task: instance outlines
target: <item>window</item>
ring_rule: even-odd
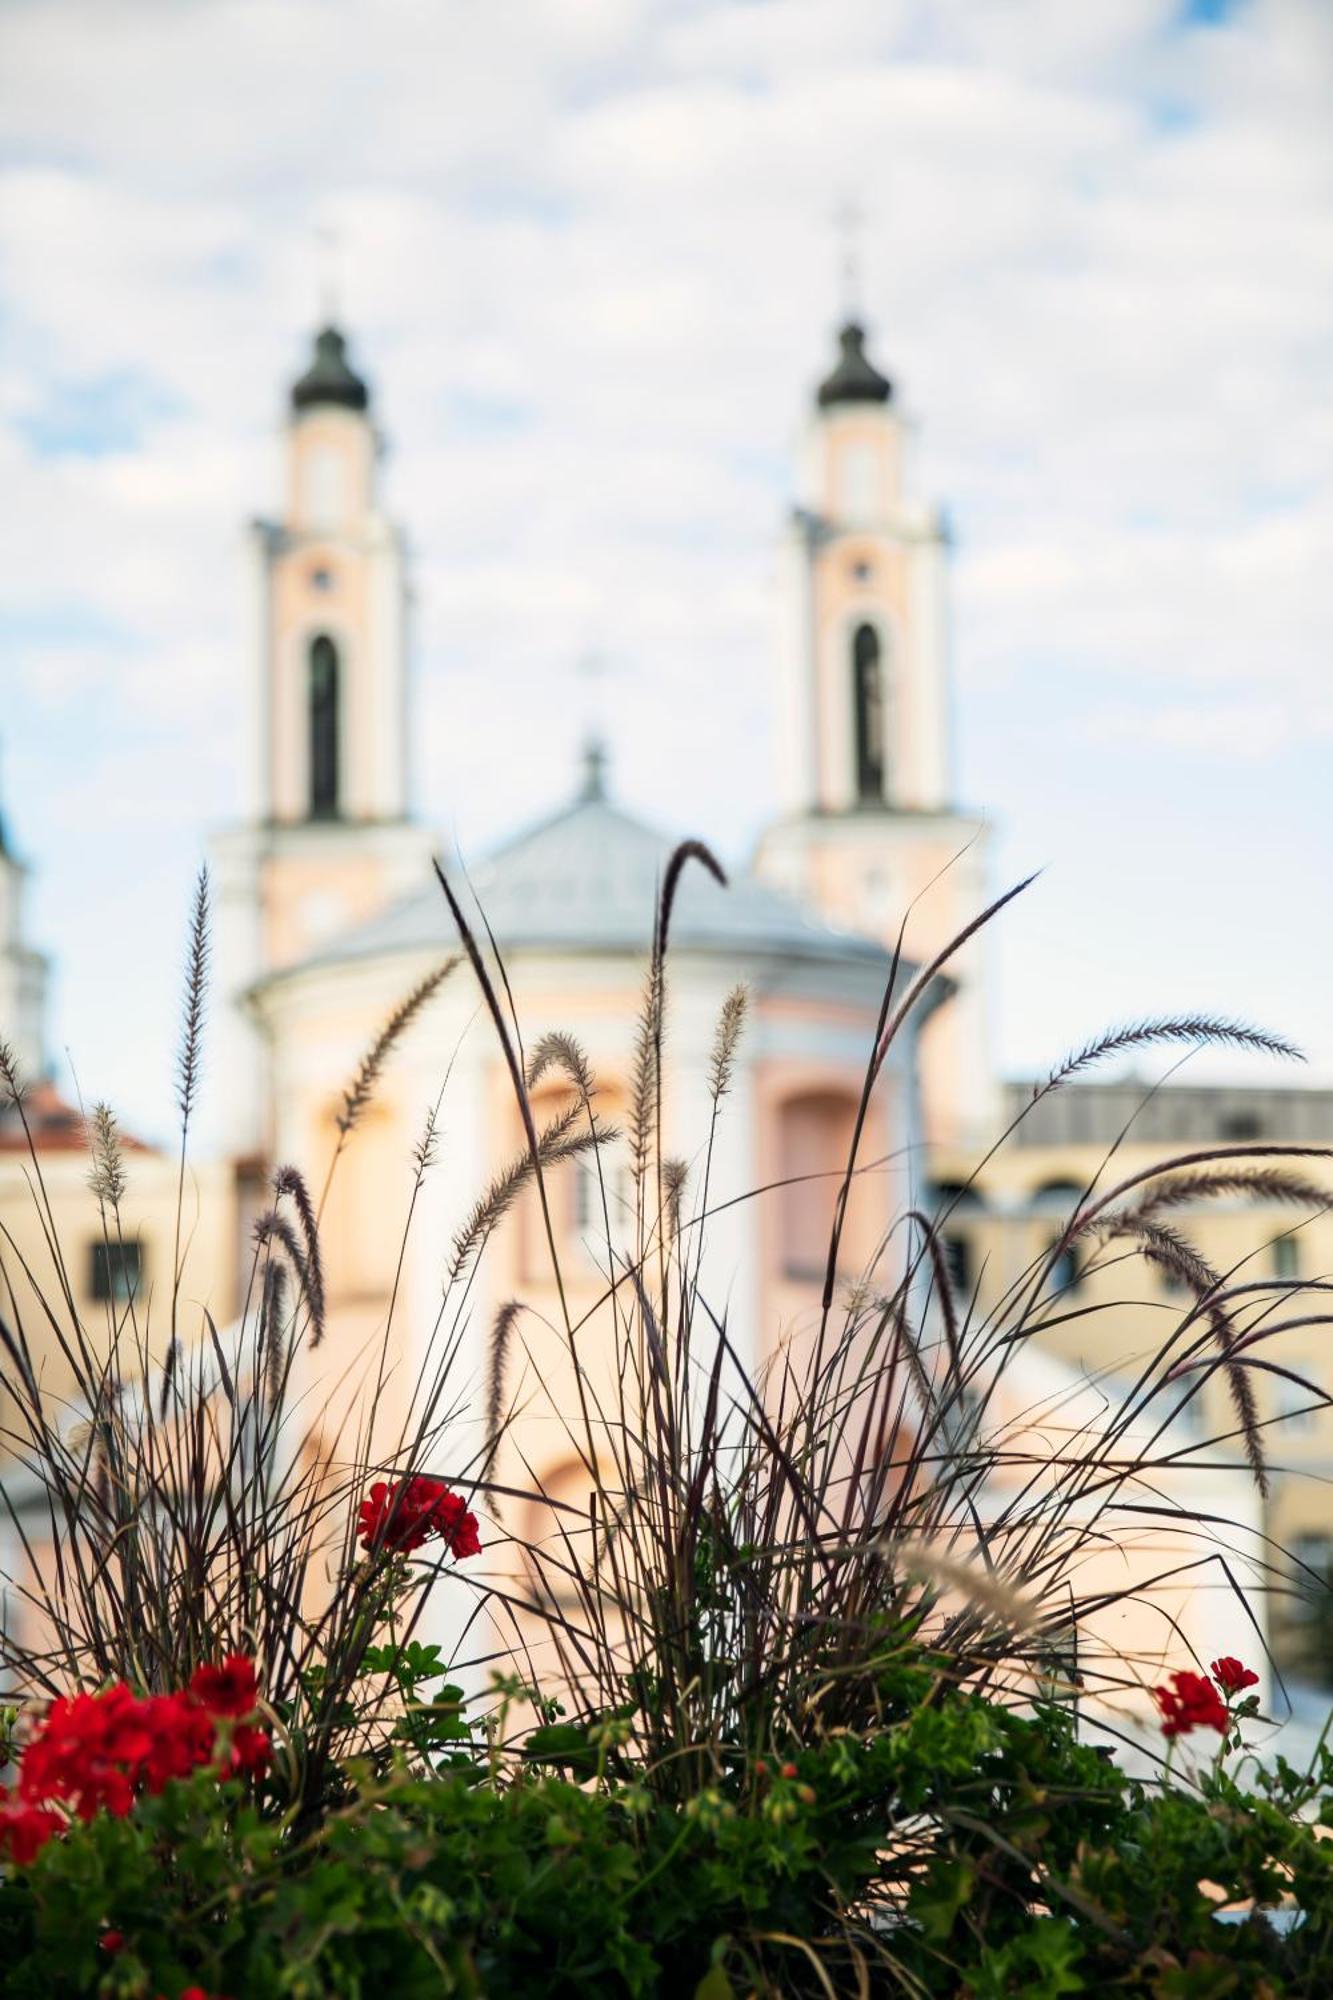
[[[99,1240],[91,1245],[91,1270],[90,1287],[93,1298],[100,1302],[126,1303],[140,1291],[143,1272],[143,1252],[140,1243]]]
[[[1310,1625],[1327,1621],[1330,1608],[1330,1594],[1333,1590],[1333,1538],[1325,1533],[1314,1532],[1295,1535],[1290,1547],[1292,1595],[1287,1599],[1286,1614],[1294,1623]]]
[[[1294,1537],[1291,1552],[1296,1571],[1298,1584],[1306,1591],[1315,1590],[1317,1578],[1333,1584],[1333,1538],[1324,1533],[1306,1533]],[[1305,1573],[1313,1571],[1313,1577]]]
[[[1073,1215],[1083,1198],[1085,1190],[1081,1184],[1070,1180],[1052,1180],[1038,1186],[1031,1195],[1032,1206],[1039,1211],[1048,1215],[1057,1214],[1067,1219]]]
[[[866,802],[883,800],[885,791],[885,730],[883,672],[880,636],[872,625],[862,624],[855,629],[852,641],[852,661],[854,696],[856,783],[858,798]]]
[[[1082,1274],[1077,1247],[1071,1243],[1063,1249],[1051,1265],[1048,1280],[1049,1289],[1053,1293],[1075,1291],[1082,1281]],[[1056,1237],[1051,1239],[1047,1246],[1046,1255],[1050,1256],[1060,1239]]]
[[[339,661],[336,647],[328,636],[320,635],[311,642],[309,665],[309,717],[310,817],[315,818],[337,818],[339,809]]]
[[[857,1112],[857,1100],[830,1090],[795,1097],[782,1104],[779,1115],[780,1255],[785,1276],[805,1282],[819,1282],[824,1276],[837,1200],[846,1173]],[[845,1273],[859,1275],[874,1261],[879,1231],[878,1201],[883,1199],[881,1184],[875,1174],[857,1174],[851,1184],[839,1245],[839,1266]],[[867,1145],[863,1158],[874,1149]]]
[[[939,1180],[934,1183],[932,1201],[932,1212],[938,1215],[947,1208],[955,1214],[963,1213],[972,1214],[983,1212],[986,1198],[974,1182]]]
[[[1313,1430],[1320,1405],[1320,1391],[1313,1377],[1315,1372],[1309,1363],[1292,1364],[1294,1373],[1305,1377],[1305,1383],[1274,1377],[1274,1413],[1280,1421],[1283,1436],[1307,1435]]]
[[[596,1164],[585,1154],[576,1158],[574,1164],[574,1187],[573,1220],[576,1235],[581,1239],[594,1227],[601,1216],[601,1203]]]
[[[1300,1274],[1300,1247],[1298,1239],[1293,1234],[1284,1234],[1274,1240],[1272,1247],[1273,1275],[1282,1281],[1296,1281]]]
[[[318,592],[325,593],[331,592],[335,587],[335,578],[332,571],[326,567],[318,566],[311,570],[309,580],[312,588]]]
[[[1243,1142],[1261,1138],[1263,1131],[1262,1119],[1255,1111],[1238,1110],[1224,1113],[1220,1116],[1218,1126],[1219,1136],[1225,1140]]]

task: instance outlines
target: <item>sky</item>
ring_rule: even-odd
[[[33,861],[29,933],[57,961],[51,1043],[62,1076],[148,1132],[167,1131],[186,905],[209,832],[241,809],[242,525],[278,506],[281,415],[331,279],[388,444],[384,492],[413,549],[418,807],[467,855],[564,799],[590,722],[606,731],[621,801],[741,863],[775,805],[776,555],[813,385],[830,364],[842,300],[837,210],[863,210],[860,304],[913,425],[913,483],[948,513],[959,802],[991,821],[995,885],[1044,870],[995,935],[997,1054],[1008,1072],[1035,1070],[1111,1021],[1188,1007],[1253,1018],[1306,1046],[1314,1079],[1333,1080],[1333,949],[1328,908],[1333,732],[1333,9],[1320,0],[495,0],[10,0],[0,7],[0,791],[11,836]]]

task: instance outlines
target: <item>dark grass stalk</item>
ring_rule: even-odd
[[[658,1799],[678,1801],[737,1769],[741,1757],[894,1723],[885,1670],[926,1636],[944,1665],[929,1699],[963,1683],[1019,1694],[1048,1669],[1053,1636],[1124,1599],[1080,1582],[1085,1557],[1154,1505],[1178,1529],[1192,1517],[1156,1490],[1205,1456],[1169,1433],[1169,1413],[1187,1406],[1216,1369],[1266,1367],[1245,1345],[1274,1331],[1253,1316],[1274,1290],[1235,1284],[1197,1258],[1175,1214],[1218,1193],[1302,1202],[1314,1187],[1264,1148],[1213,1148],[1085,1192],[1068,1224],[1105,1261],[1169,1258],[1196,1277],[1193,1305],[1125,1385],[1108,1383],[1094,1417],[1080,1412],[1041,1450],[1039,1409],[1005,1431],[993,1414],[1013,1356],[1078,1311],[1114,1329],[1114,1311],[1049,1298],[1045,1254],[991,1305],[951,1296],[938,1218],[914,1210],[887,1231],[871,1266],[846,1287],[837,1248],[852,1183],[879,1165],[859,1158],[866,1106],[904,1009],[896,954],[868,1057],[856,1138],[843,1171],[812,1349],[749,1368],[701,1277],[709,1219],[741,1194],[710,1192],[711,1137],[691,1215],[680,1215],[660,1132],[671,906],[686,852],[658,902],[643,1087],[629,1129],[659,1196],[641,1199],[632,1255],[614,1249],[600,1160],[618,1136],[595,1116],[591,1070],[570,1037],[544,1036],[527,1059],[502,959],[493,975],[445,882],[444,890],[505,1055],[527,1142],[462,1226],[408,1419],[387,1462],[377,1452],[391,1307],[346,1457],[324,1449],[293,1390],[292,1298],[304,1302],[314,1345],[319,1233],[302,1183],[278,1176],[234,1333],[207,1320],[153,1372],[148,1327],[127,1317],[102,1356],[48,1304],[37,1313],[60,1327],[87,1422],[78,1440],[44,1403],[20,1313],[0,1333],[12,1428],[58,1532],[54,1570],[35,1590],[54,1634],[42,1657],[10,1661],[33,1687],[124,1673],[146,1685],[180,1685],[191,1665],[246,1638],[261,1656],[272,1698],[292,1714],[293,1797],[304,1811],[354,1732],[340,1719],[376,1631],[374,1571],[355,1546],[354,1507],[371,1476],[435,1466],[494,1499],[544,1497],[531,1464],[528,1488],[493,1482],[509,1414],[511,1355],[525,1337],[518,1300],[493,1327],[484,1441],[461,1465],[448,1446],[463,1401],[453,1377],[488,1240],[530,1180],[538,1190],[574,1385],[555,1418],[589,1483],[586,1506],[548,1499],[554,1526],[544,1551],[509,1538],[530,1576],[471,1583],[474,1601],[527,1664],[550,1642],[574,1719],[629,1711],[635,1752]],[[606,1225],[606,1283],[585,1315],[571,1316],[543,1176],[582,1151],[597,1161]],[[530,1093],[556,1072],[575,1101],[539,1132]],[[740,1009],[713,1081],[712,1128],[734,1064]],[[1130,1669],[1078,1653],[1088,1685],[1131,1680]],[[417,1190],[436,1149],[436,1105],[414,1157]],[[339,1584],[322,1610],[307,1609],[310,1585],[327,1565]],[[611,1366],[597,1376],[582,1349],[595,1332],[612,1343]],[[425,1593],[406,1607],[398,1632],[416,1630]],[[911,988],[920,1004],[946,953]]]
[[[1050,1657],[1046,1627],[1026,1635],[1012,1607],[1030,1603],[1033,1580],[1060,1597],[1060,1631],[1116,1599],[1078,1593],[1080,1553],[1110,1535],[1114,1512],[1144,1481],[1196,1462],[1199,1450],[1131,1442],[1133,1426],[1171,1378],[1179,1340],[1167,1341],[1135,1390],[1106,1405],[1104,1421],[1081,1420],[1067,1453],[1035,1453],[989,1435],[984,1417],[1010,1353],[1054,1323],[1042,1289],[1051,1260],[1043,1256],[1000,1306],[983,1315],[975,1293],[959,1317],[943,1261],[938,1218],[910,1216],[917,1240],[905,1273],[873,1309],[855,1301],[840,1332],[828,1328],[845,1191],[860,1169],[852,1152],[826,1270],[821,1340],[810,1376],[800,1381],[783,1363],[766,1387],[748,1380],[720,1325],[699,1421],[666,1365],[657,1312],[641,1281],[648,1236],[641,1237],[621,1377],[631,1388],[612,1455],[620,1474],[619,1531],[612,1547],[566,1548],[562,1585],[578,1590],[579,1676],[586,1681],[588,1633],[595,1635],[597,1701],[621,1700],[637,1686],[634,1658],[653,1662],[654,1706],[637,1714],[645,1753],[661,1772],[688,1769],[693,1781],[737,1740],[772,1740],[773,1733],[866,1717],[868,1643],[940,1602],[921,1574],[954,1580],[970,1602],[943,1627],[960,1673],[986,1679]],[[1204,1187],[1188,1155],[1157,1168],[1180,1171],[1163,1209],[1220,1192],[1302,1202],[1318,1190],[1274,1168],[1236,1167],[1211,1150]],[[705,1619],[710,1635],[702,1655],[696,1621],[701,1538],[746,1556],[729,1579],[732,1602]],[[639,1134],[660,1077],[644,1060],[662,988],[650,985],[638,1047]],[[988,1478],[1005,1464],[1028,1473],[1018,1495],[994,1521],[981,1511]],[[1089,1189],[1075,1216],[1090,1229],[1144,1183],[1133,1175],[1106,1198]],[[1152,1212],[1104,1229],[1132,1234],[1137,1251],[1174,1252]],[[894,1013],[891,982],[868,1070],[871,1086],[906,1003]],[[1220,1274],[1205,1272],[1182,1250],[1207,1309],[1227,1313]],[[709,1311],[694,1287],[683,1287],[681,1351],[688,1351],[689,1319]],[[609,1599],[629,1626],[615,1642],[597,1611]],[[1164,1033],[1163,1023],[1121,1031],[1118,1046]],[[689,1225],[702,1233],[713,1205],[705,1198]],[[721,1396],[721,1356],[738,1387]],[[557,1631],[575,1622],[556,1606],[549,1614]],[[1197,1020],[1165,1026],[1199,1032]],[[971,1554],[949,1554],[961,1537]],[[977,1403],[960,1423],[966,1394]]]
[[[206,866],[200,866],[191,906],[180,1041],[177,1060],[177,1102],[180,1118],[180,1135],[172,1273],[170,1336],[173,1343],[177,1340],[179,1295],[182,1276],[182,1228],[188,1137],[201,1079],[205,1014],[208,990],[211,943],[209,876]]]

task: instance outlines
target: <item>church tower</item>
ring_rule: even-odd
[[[841,329],[839,359],[817,391],[806,444],[803,498],[791,517],[785,548],[779,732],[784,817],[764,834],[755,865],[768,880],[820,908],[831,923],[893,942],[910,905],[905,949],[918,963],[930,957],[985,904],[984,827],[954,806],[944,585],[946,534],[940,515],[911,498],[904,476],[905,427],[892,385],[867,355],[863,328],[851,321]],[[937,1146],[966,1143],[988,1129],[990,1080],[980,943],[949,966],[959,990],[927,1025],[922,1038],[923,1094],[928,1135]]]
[[[266,1147],[264,1060],[243,995],[263,975],[315,953],[336,935],[424,881],[433,843],[409,815],[405,564],[401,535],[380,509],[377,492],[379,448],[366,384],[350,365],[344,335],[331,324],[318,333],[309,366],[291,388],[285,435],[285,505],[280,522],[253,522],[248,539],[251,592],[251,659],[247,682],[246,817],[214,843],[219,970],[228,987],[233,1151],[262,1154]]]

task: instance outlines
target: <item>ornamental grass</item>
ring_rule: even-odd
[[[1258,1899],[1273,1870],[1317,1868],[1304,1827],[1333,1772],[1290,1784],[1224,1853],[1080,1741],[1079,1708],[1137,1691],[1158,1705],[1162,1749],[1205,1730],[1233,1752],[1255,1708],[1253,1668],[1234,1654],[1156,1688],[1094,1635],[1117,1605],[1192,1577],[1230,1589],[1243,1653],[1262,1644],[1230,1558],[1236,1525],[1190,1505],[1189,1482],[1229,1460],[1262,1488],[1270,1468],[1251,1380],[1279,1323],[1273,1289],[1209,1268],[1180,1225],[1181,1208],[1215,1194],[1323,1202],[1303,1163],[1328,1149],[1248,1144],[1194,1151],[1127,1174],[1111,1152],[1046,1249],[986,1307],[952,1283],[944,1232],[965,1187],[907,1208],[849,1284],[842,1242],[853,1191],[884,1163],[864,1156],[870,1111],[892,1049],[955,951],[1020,891],[1001,897],[925,968],[892,952],[807,1345],[748,1366],[705,1282],[704,1246],[718,1209],[764,1192],[715,1185],[714,1161],[747,1021],[741,990],[720,1014],[691,1172],[665,1148],[662,1110],[671,1049],[671,915],[685,869],[722,869],[693,841],[665,869],[634,1040],[625,1136],[600,1112],[598,1079],[577,1040],[549,1023],[529,1046],[502,963],[440,876],[461,951],[403,1000],[344,1089],[336,1148],[317,1199],[302,1163],[272,1172],[235,1324],[186,1305],[185,1173],[206,1041],[210,902],[201,877],[192,914],[179,1080],[180,1166],[175,1258],[166,1297],[109,1303],[105,1326],[82,1323],[34,1144],[29,1155],[54,1281],[23,1271],[41,1301],[41,1327],[24,1323],[13,1282],[0,1320],[6,1449],[32,1487],[53,1555],[35,1560],[31,1520],[0,1490],[22,1561],[8,1583],[37,1639],[1,1638],[16,1779],[0,1807],[0,1835],[24,1895],[0,1903],[40,1964],[88,1823],[117,1822],[119,1892],[103,1878],[69,1991],[151,1992],[150,1976],[215,1994],[244,1965],[248,1993],[364,1992],[377,1964],[413,1967],[404,1992],[834,1993],[1071,1992],[1113,1975],[1144,1996],[1233,1989],[1149,1984],[1134,1870],[1114,1831],[1133,1822],[1162,1882],[1208,1872]],[[525,1144],[439,1250],[445,1279],[427,1360],[387,1446],[381,1406],[403,1308],[396,1283],[361,1403],[330,1449],[316,1395],[328,1311],[320,1211],[401,1037],[447,978],[474,980],[512,1090]],[[1116,1357],[1116,1305],[1073,1302],[1055,1280],[1071,1250],[1089,1266],[1167,1270],[1184,1291],[1168,1332],[1131,1374],[1101,1379],[1097,1420],[1070,1419],[1055,1450],[994,1409],[1028,1353],[1075,1311]],[[522,1457],[523,1300],[495,1318],[484,1391],[458,1359],[489,1245],[521,1197],[535,1203],[556,1292],[570,1389],[558,1417],[584,1496],[547,1492]],[[1138,1021],[1078,1050],[1050,1072],[1034,1103],[1125,1050],[1223,1045],[1289,1058],[1280,1037],[1205,1016]],[[574,1315],[552,1220],[551,1176],[572,1158],[594,1176],[605,1227],[595,1307]],[[90,1118],[91,1186],[107,1251],[122,1249],[126,1162],[109,1109]],[[1187,1546],[1114,1586],[1087,1581],[1089,1560],[1147,1512]],[[1183,1423],[1216,1376],[1231,1400],[1224,1433],[1182,1443]],[[196,1932],[159,1951],[144,1915],[166,1882]],[[397,1271],[438,1151],[438,1102],[419,1143]],[[1243,1818],[1247,1807],[1220,1754],[1189,1797]],[[442,1591],[468,1604],[457,1653],[426,1642]],[[58,1408],[43,1391],[38,1339],[56,1343],[75,1387]],[[1173,1903],[1167,1958],[1186,1971],[1198,1938]],[[1295,1992],[1263,1940],[1248,1939],[1273,1994]],[[628,1164],[629,1221],[613,1220],[612,1159]],[[239,1879],[258,1886],[253,1923],[234,1915]],[[331,1868],[349,1916],[321,1922]],[[556,1080],[563,1108],[542,1122],[538,1086]],[[21,1117],[25,1083],[6,1054],[0,1068]],[[536,1505],[556,1524],[540,1537],[518,1526]],[[1069,1838],[1043,1801],[1066,1799]]]

